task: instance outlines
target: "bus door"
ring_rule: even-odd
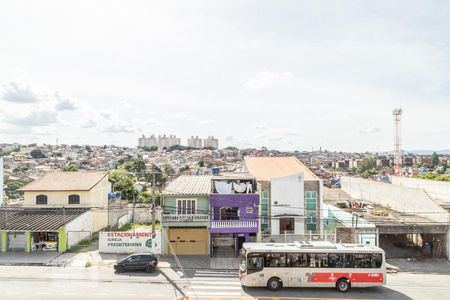
[[[264,258],[263,254],[259,253],[249,253],[247,256],[247,277],[246,281],[248,286],[264,286],[267,284],[267,280],[264,275]]]

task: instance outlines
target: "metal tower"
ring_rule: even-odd
[[[395,108],[393,111],[395,132],[394,139],[394,170],[396,174],[397,175],[401,175],[402,160],[401,139],[401,119],[402,109],[400,108]]]

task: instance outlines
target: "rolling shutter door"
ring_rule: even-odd
[[[169,241],[172,246],[170,249],[170,254],[173,254],[172,249],[174,250],[176,255],[207,255],[208,251],[208,244],[207,242],[208,232],[206,228],[169,228]]]
[[[8,241],[7,245],[8,247],[8,251],[25,251],[26,245],[26,240],[25,233],[21,232],[11,232],[9,233],[8,234]]]

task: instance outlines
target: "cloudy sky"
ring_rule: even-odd
[[[220,137],[220,146],[266,147],[284,150],[324,149],[354,151],[390,150],[393,146],[393,124],[391,111],[395,107],[403,107],[403,149],[450,149],[450,1],[232,1],[10,1],[0,2],[0,142],[53,143],[84,144],[114,144],[134,146],[141,134],[162,133],[179,135],[184,143],[189,135]]]

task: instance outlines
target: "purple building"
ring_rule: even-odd
[[[258,219],[259,195],[255,193],[256,185],[254,178],[248,173],[234,173],[229,175],[214,176],[212,182],[212,192],[210,195],[210,226],[211,256],[237,256],[241,247],[244,242],[252,242],[256,241],[259,225]]]

